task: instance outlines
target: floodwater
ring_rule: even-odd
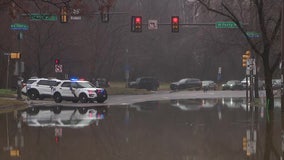
[[[76,107],[68,107],[56,108],[44,106],[36,107],[32,109],[9,112],[0,114],[0,160],[18,159],[39,160],[77,160],[81,159],[88,160],[162,160],[239,160],[244,159],[267,160],[277,160],[281,159],[283,153],[282,148],[283,140],[280,133],[283,129],[283,123],[281,117],[280,106],[275,106],[274,112],[269,112],[262,106],[246,106],[244,98],[226,98],[224,99],[202,99],[159,101],[153,101],[124,106],[99,106],[86,108],[80,110]],[[276,105],[280,102],[276,100]]]

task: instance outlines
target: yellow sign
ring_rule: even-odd
[[[12,149],[14,150],[10,150],[10,156],[13,157],[19,157],[20,155],[20,151],[17,149]]]
[[[10,58],[13,59],[20,59],[20,53],[18,52],[13,52],[11,53],[10,54]]]

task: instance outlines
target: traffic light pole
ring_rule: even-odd
[[[248,112],[248,88],[249,90],[248,85],[249,85],[248,82],[248,77],[247,72],[245,78],[246,76],[246,108]]]
[[[8,57],[7,64],[7,71],[6,84],[6,89],[8,89],[9,79],[9,75],[10,61],[10,54],[6,57]]]
[[[20,100],[22,99],[21,89],[22,87],[22,69],[21,62],[20,58],[15,62],[19,65],[16,65],[18,71],[17,86],[17,99]],[[23,35],[22,32],[19,32],[18,35],[19,46],[18,47],[19,53],[21,53],[21,40],[23,39]]]

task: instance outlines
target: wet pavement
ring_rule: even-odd
[[[280,108],[276,106],[274,112],[268,112],[264,107],[254,106],[246,106],[245,98],[222,98],[218,99],[180,99],[144,102],[127,105],[93,106],[89,106],[85,108],[68,106],[59,108],[48,106],[43,106],[0,114],[0,159],[59,160],[76,160],[80,159],[89,160],[141,160],[155,160],[159,159],[170,160],[237,160],[244,159],[269,160],[280,159],[282,155],[282,146],[281,132],[283,123],[281,117]]]

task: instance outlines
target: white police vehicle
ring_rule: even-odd
[[[22,91],[21,89],[22,94],[27,95],[30,99],[34,100],[38,99],[36,98],[43,99],[48,97],[52,97],[52,88],[58,85],[61,81],[62,80],[51,78],[53,79],[45,78],[38,78],[34,77],[27,80],[27,81],[23,86]]]
[[[80,80],[62,80],[60,84],[57,86],[53,88],[53,95],[54,101],[57,103],[61,103],[63,99],[64,100],[71,101],[75,103],[79,101],[82,103],[92,102],[96,101],[99,103],[103,103],[107,98],[107,93],[105,89],[101,88],[96,88],[93,84],[88,81]]]

